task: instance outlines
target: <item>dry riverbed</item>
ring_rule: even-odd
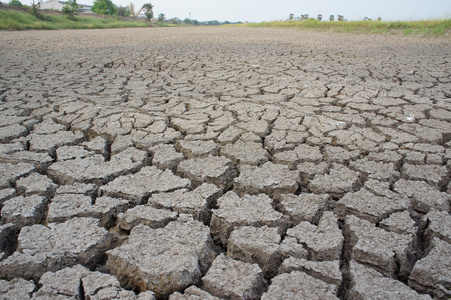
[[[202,28],[167,28],[0,32],[0,298],[26,299],[68,298],[87,299],[370,299],[449,299],[451,295],[451,175],[451,41],[447,38],[422,38],[384,35],[336,34],[294,30],[208,27]]]

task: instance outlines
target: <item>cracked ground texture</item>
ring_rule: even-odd
[[[445,299],[451,298],[451,175],[451,41],[447,38],[423,38],[383,35],[354,35],[291,30],[205,27],[59,31],[0,32],[0,299],[45,299],[49,298],[108,299]]]

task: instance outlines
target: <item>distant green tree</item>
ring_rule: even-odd
[[[207,25],[215,26],[220,25],[222,24],[217,20],[210,20],[212,21],[207,21]]]
[[[340,15],[337,15],[337,20],[340,21],[344,21],[344,16]]]
[[[322,14],[318,14],[317,16],[317,20],[321,21],[322,19]]]
[[[153,5],[151,3],[147,3],[143,5],[142,8],[144,11],[146,18],[147,21],[150,21],[153,17]]]
[[[12,6],[21,7],[24,5],[18,0],[10,0],[9,5]]]
[[[302,15],[301,16],[301,20],[304,21],[308,20],[309,18],[309,14],[304,14]]]
[[[181,24],[182,21],[178,18],[176,17],[169,19],[168,22],[174,24]]]
[[[110,0],[95,0],[91,9],[94,13],[103,15],[107,15],[112,16],[117,14],[117,6]]]
[[[75,15],[77,15],[80,7],[78,5],[76,2],[76,0],[68,0],[65,4],[62,9],[63,14],[65,14],[68,18],[73,19],[75,18]]]
[[[383,20],[381,19],[383,18],[379,17],[378,16],[377,21],[381,22]]]
[[[330,15],[329,20],[330,21],[335,21],[335,16],[334,15]]]
[[[130,10],[128,7],[118,6],[117,9],[117,15],[120,16],[127,17],[131,15],[131,11]]]
[[[292,21],[293,21],[294,17],[294,14],[292,13],[290,14],[289,15],[289,20]]]
[[[160,22],[164,22],[165,20],[165,14],[164,13],[160,13],[158,16],[158,21]]]

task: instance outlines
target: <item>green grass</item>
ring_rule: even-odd
[[[304,21],[278,21],[255,23],[228,25],[223,26],[273,27],[276,28],[290,28],[309,29],[325,31],[361,33],[400,33],[406,35],[445,35],[451,28],[451,19],[444,19],[420,21],[396,21],[392,22],[370,21],[336,21],[332,22],[326,21],[319,21],[315,19],[311,19]],[[71,19],[63,15],[45,15],[45,21],[39,19],[29,13],[9,10],[0,10],[0,29],[20,30],[35,29],[90,29],[136,27],[142,27],[157,26],[161,27],[184,26],[166,23],[149,23],[142,20],[124,21],[111,17],[100,18],[92,17],[76,17]]]
[[[162,26],[173,26],[172,24],[162,23],[150,23],[138,20],[136,21],[121,21],[115,18],[78,17],[71,19],[63,15],[45,15],[46,20],[44,21],[37,18],[29,13],[13,11],[0,10],[0,29],[7,30],[47,29],[51,30],[64,29],[93,29],[114,28],[137,27]]]
[[[264,27],[283,28],[314,29],[314,30],[339,32],[362,33],[401,33],[405,35],[415,34],[428,35],[442,35],[448,32],[451,28],[451,19],[416,21],[395,21],[391,22],[379,21],[324,21],[319,21],[315,19],[311,19],[304,21],[278,21],[232,25],[227,26]]]

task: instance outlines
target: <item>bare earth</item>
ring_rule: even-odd
[[[288,29],[210,28],[169,28],[0,32],[0,299],[45,299],[55,297],[85,299],[269,299],[447,299],[451,298],[451,64],[450,38],[424,38],[384,35],[331,34]]]

